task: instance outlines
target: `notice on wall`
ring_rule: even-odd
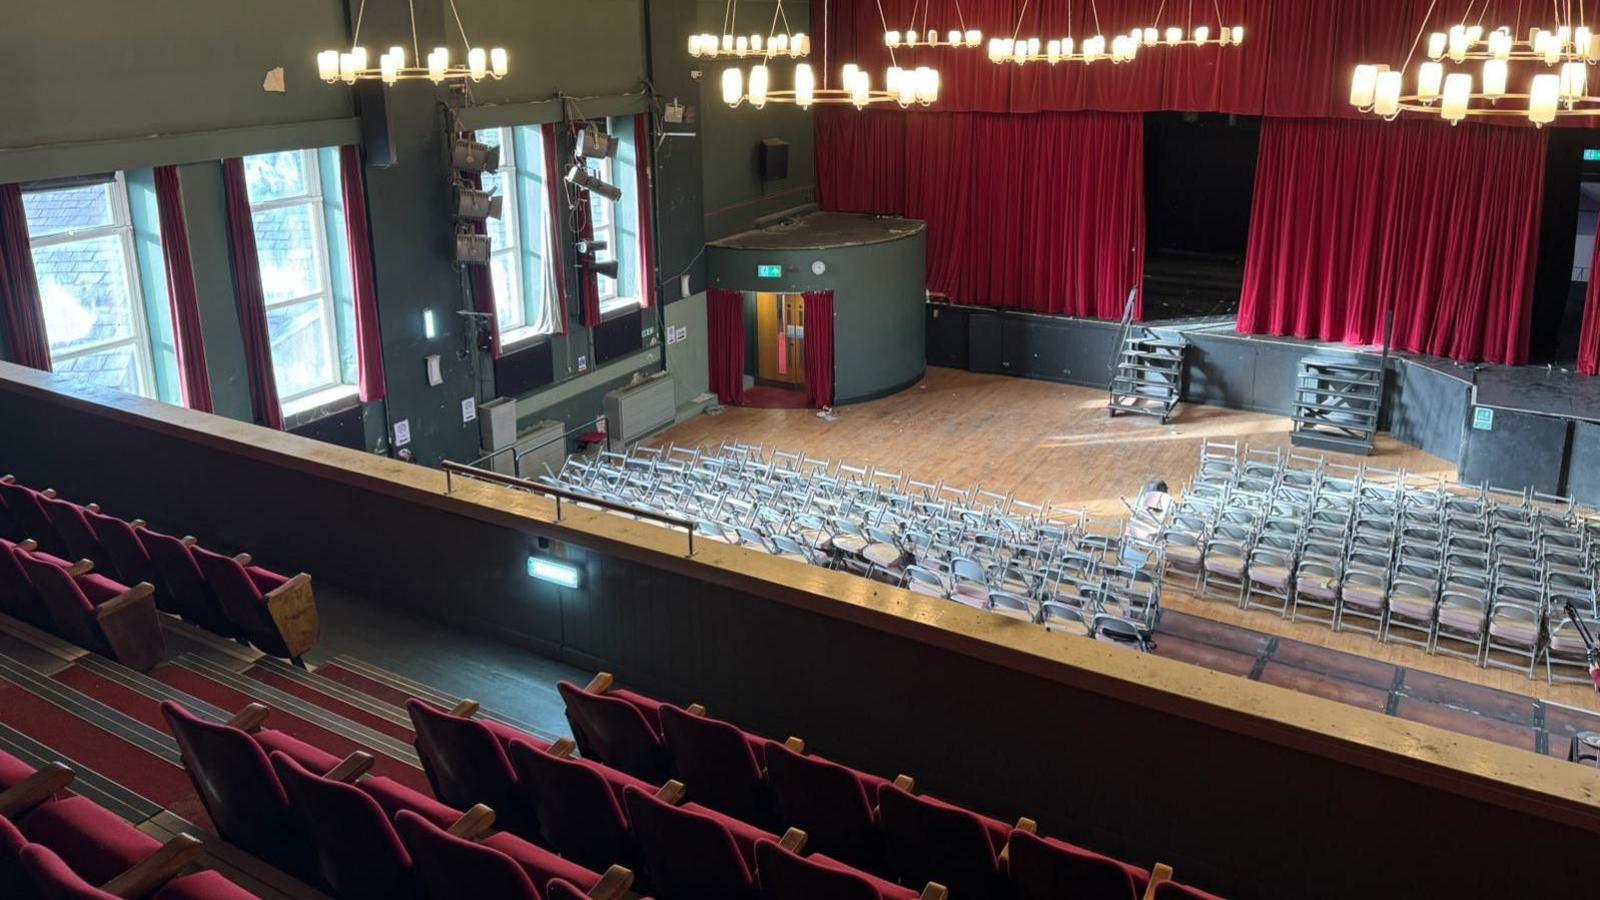
[[[395,447],[403,447],[407,445],[411,442],[411,436],[409,424],[409,420],[401,420],[393,424],[393,442]]]
[[[461,401],[462,420],[463,424],[469,423],[475,421],[477,417],[475,398],[469,397]]]
[[[687,326],[673,326],[669,325],[666,329],[667,344],[671,345],[681,342],[687,339]]]
[[[1473,422],[1472,426],[1474,430],[1485,431],[1492,431],[1494,422],[1494,412],[1493,408],[1485,407],[1476,407],[1474,410]]]

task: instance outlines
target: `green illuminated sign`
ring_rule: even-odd
[[[1583,153],[1583,160],[1586,162],[1600,162],[1600,148],[1586,148]]]
[[[759,278],[781,278],[783,275],[783,267],[780,265],[758,265],[757,270],[757,274]]]

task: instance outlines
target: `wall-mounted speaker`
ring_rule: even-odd
[[[376,81],[359,81],[355,86],[355,90],[366,165],[383,168],[394,165],[398,161],[391,131],[391,123],[386,85]]]
[[[766,138],[761,141],[759,152],[759,166],[762,180],[766,182],[785,180],[788,176],[789,162],[789,145],[785,141],[775,138]]]

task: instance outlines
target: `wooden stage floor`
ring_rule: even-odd
[[[1133,498],[1146,483],[1162,478],[1176,491],[1194,474],[1204,440],[1238,441],[1255,448],[1290,448],[1290,421],[1283,417],[1184,404],[1169,425],[1141,416],[1108,417],[1105,391],[932,367],[923,382],[900,394],[871,403],[840,408],[836,421],[820,420],[812,410],[727,408],[720,414],[699,416],[664,433],[652,443],[705,446],[736,440],[899,471],[919,479],[966,487],[976,485],[1032,502],[1051,501],[1101,515],[1125,515],[1121,498]],[[1292,623],[1268,612],[1242,610],[1221,600],[1203,601],[1170,584],[1163,597],[1169,614],[1158,634],[1156,652],[1222,671],[1529,749],[1564,756],[1571,733],[1600,729],[1600,696],[1584,686],[1551,684],[1510,671],[1480,668],[1471,663],[1306,622]],[[1369,464],[1452,478],[1452,464],[1381,435]],[[1327,454],[1330,458],[1353,463],[1361,458]]]

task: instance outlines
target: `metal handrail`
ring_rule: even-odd
[[[563,500],[590,505],[608,511],[622,513],[659,522],[673,528],[686,529],[688,544],[688,557],[694,557],[694,536],[696,525],[693,521],[666,514],[617,503],[535,481],[445,460],[440,464],[447,477],[446,495],[453,493],[453,479],[454,475],[553,497],[556,503],[556,522],[562,522]]]
[[[480,468],[507,453],[511,453],[513,471],[520,473],[523,458],[559,441],[564,441],[575,434],[594,429],[598,419],[606,420],[607,449],[610,449],[610,435],[609,418],[603,415],[594,420],[588,420],[563,432],[559,435],[550,437],[535,445],[519,449],[515,443],[491,452],[472,461],[469,465],[475,468]]]

